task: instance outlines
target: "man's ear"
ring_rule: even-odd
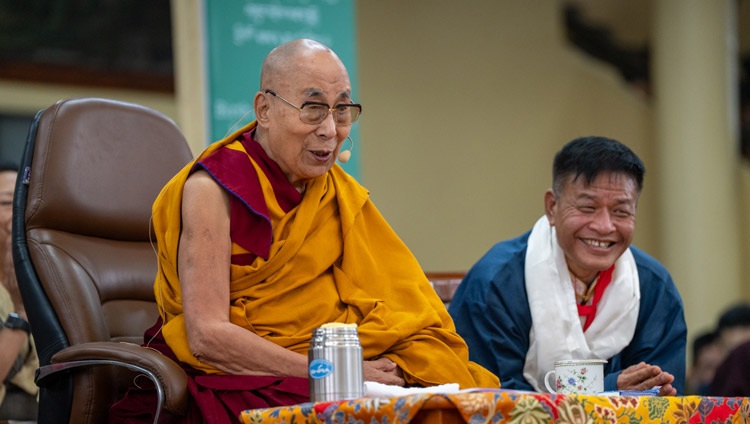
[[[257,92],[254,98],[254,107],[256,119],[259,125],[263,126],[267,125],[269,119],[268,115],[269,105],[267,97],[263,92]]]
[[[553,190],[548,188],[544,195],[544,205],[545,213],[552,227],[555,223],[554,219],[556,211],[557,205],[557,199]]]

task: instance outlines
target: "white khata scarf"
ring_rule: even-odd
[[[639,311],[640,290],[636,264],[630,249],[626,250],[616,262],[611,282],[604,292],[598,305],[595,319],[585,333],[578,315],[575,293],[563,252],[557,242],[555,228],[549,224],[548,217],[544,216],[537,221],[529,237],[525,263],[525,281],[532,320],[529,348],[524,367],[524,378],[538,391],[543,391],[545,373],[553,369],[555,361],[570,359],[608,359],[623,350],[633,338]]]

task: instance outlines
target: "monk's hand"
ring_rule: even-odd
[[[402,371],[394,362],[385,357],[363,362],[363,376],[365,381],[372,381],[384,384],[400,386],[403,387],[405,384]]]
[[[617,382],[617,386],[618,390],[637,390],[639,391],[651,389],[655,387],[660,387],[659,392],[659,396],[672,396],[676,395],[676,390],[672,385],[674,378],[672,374],[662,371],[661,368],[655,365],[650,365],[643,362],[629,367],[622,371],[618,377]]]

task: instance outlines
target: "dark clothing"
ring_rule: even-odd
[[[523,374],[526,357],[529,350],[529,335],[532,328],[532,318],[525,285],[525,262],[529,232],[517,238],[498,243],[473,266],[459,286],[448,310],[454,319],[457,330],[469,346],[470,360],[479,363],[500,377],[503,389],[534,390]],[[634,336],[630,344],[618,354],[610,358],[605,366],[605,390],[616,390],[616,380],[622,370],[641,361],[658,366],[675,376],[673,385],[679,394],[684,393],[686,350],[686,328],[681,298],[667,270],[654,259],[642,251],[631,246],[639,277],[640,307]]]
[[[145,339],[150,341],[148,346],[161,352],[182,366],[188,375],[188,390],[190,394],[187,414],[183,417],[170,417],[159,421],[184,423],[188,424],[209,422],[214,423],[230,423],[239,422],[240,413],[244,410],[302,403],[309,401],[309,383],[308,378],[290,377],[221,375],[208,375],[190,366],[179,361],[161,336],[161,318],[155,325],[144,334]],[[157,406],[156,390],[151,381],[145,378],[138,381],[139,387],[131,387],[124,398],[113,405],[110,411],[109,422],[117,424],[153,423],[153,413]],[[162,417],[166,418],[167,412],[162,410]]]
[[[735,397],[745,397],[750,396],[750,340],[733,349],[730,353],[719,366],[716,371],[709,392],[710,396]]]

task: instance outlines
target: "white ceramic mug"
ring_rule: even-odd
[[[546,373],[544,379],[545,386],[550,393],[565,394],[584,394],[595,395],[604,391],[603,365],[608,362],[606,360],[592,359],[585,359],[583,360],[570,360],[556,361],[554,370],[551,370]],[[553,375],[555,376],[554,383],[554,389],[550,386],[549,377]]]

